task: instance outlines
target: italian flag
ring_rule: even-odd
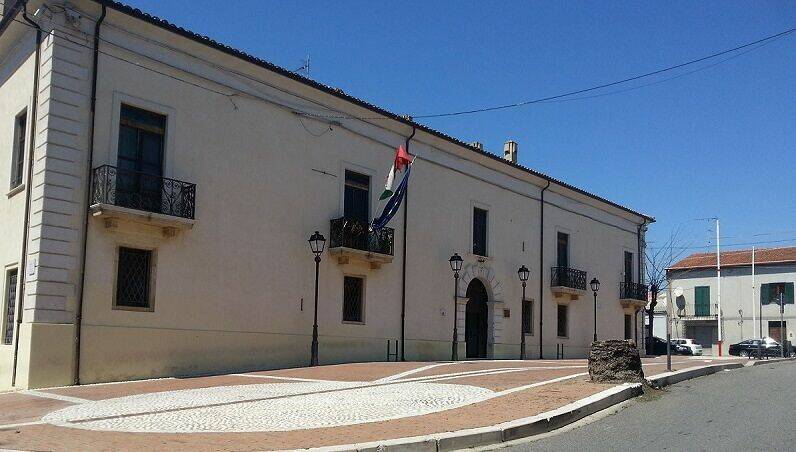
[[[393,190],[396,173],[403,171],[411,162],[411,158],[409,154],[402,144],[396,151],[396,153],[392,167],[390,169],[383,193],[379,197],[380,201],[388,198],[392,196],[395,190]]]

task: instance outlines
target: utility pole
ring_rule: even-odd
[[[780,298],[779,302],[780,306],[780,334],[781,354],[781,358],[786,356],[785,352],[785,348],[786,340],[784,326],[784,293],[780,291]]]
[[[752,288],[752,302],[751,306],[752,310],[753,334],[753,338],[759,337],[757,333],[758,323],[756,316],[756,310],[757,306],[755,294],[755,248],[756,247],[752,246],[751,255],[751,266]]]
[[[670,313],[672,302],[672,295],[671,282],[669,278],[668,271],[667,274],[667,290],[666,319],[666,339],[667,361],[667,371],[672,371],[671,362],[671,317]]]
[[[719,219],[716,217],[716,246],[717,268],[717,305],[718,311],[717,315],[718,331],[718,356],[722,356],[722,342],[723,338],[722,317],[721,288],[721,271],[720,248],[720,226]]]

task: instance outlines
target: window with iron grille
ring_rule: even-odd
[[[25,147],[27,120],[26,110],[16,117],[15,121],[13,142],[11,176],[10,187],[12,189],[21,185],[24,171]]]
[[[475,207],[473,213],[473,248],[472,250],[473,254],[480,256],[487,256],[487,244],[488,212],[489,211]]]
[[[14,334],[14,327],[17,291],[17,287],[18,273],[17,269],[12,269],[7,272],[6,281],[5,300],[6,298],[6,312],[4,329],[3,334],[3,344],[7,345],[12,343]]]
[[[136,308],[151,308],[150,292],[151,282],[152,251],[148,250],[120,247],[118,263],[116,295],[116,306]]]
[[[523,333],[531,335],[533,334],[533,301],[525,300],[522,305],[522,327]]]
[[[568,306],[559,304],[557,307],[557,337],[568,337]]]
[[[364,279],[359,277],[345,276],[344,281],[343,306],[343,322],[351,322],[364,323],[363,309],[364,295]]]

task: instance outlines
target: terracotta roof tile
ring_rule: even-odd
[[[784,247],[780,248],[755,249],[755,265],[763,265],[777,263],[787,263],[791,262],[796,263],[796,247]],[[716,267],[716,253],[697,253],[689,256],[672,265],[669,270],[701,268],[709,268]],[[752,259],[752,253],[751,249],[721,252],[721,267],[746,266],[751,265]]]

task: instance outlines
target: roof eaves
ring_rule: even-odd
[[[330,86],[318,82],[259,58],[224,44],[171,23],[166,20],[113,0],[93,0],[114,10],[144,21],[241,59],[320,90],[326,93],[350,102],[396,121],[418,129],[462,147],[533,175],[549,181],[558,185],[642,218],[649,224],[656,222],[654,217],[642,213],[542,173],[519,164],[513,163],[498,156],[477,148],[459,139],[389,111]]]

